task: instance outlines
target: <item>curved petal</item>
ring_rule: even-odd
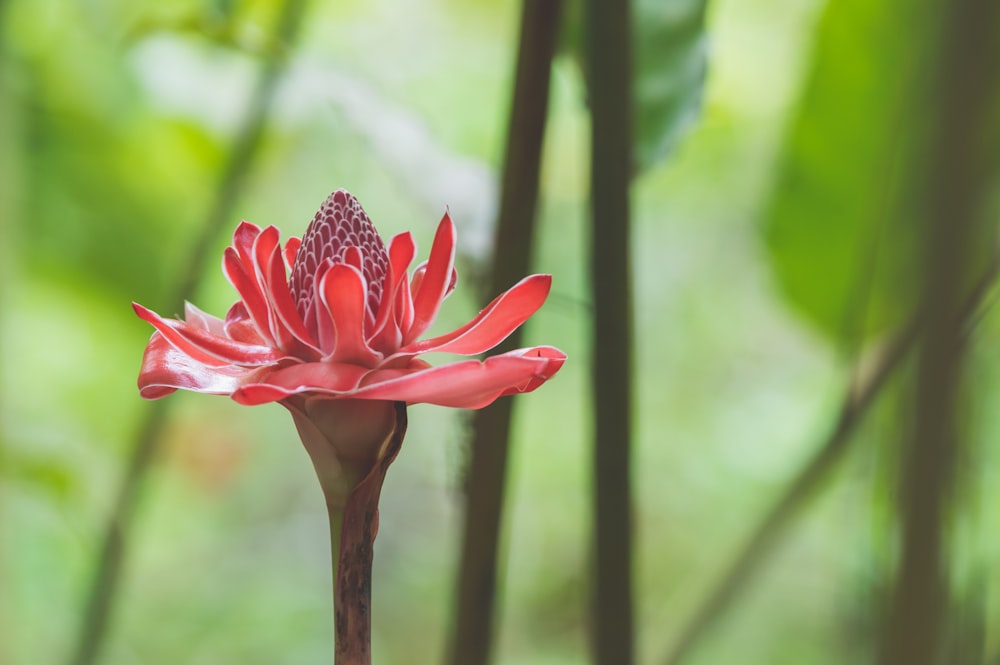
[[[455,256],[455,227],[447,211],[439,224],[427,264],[427,268],[418,289],[414,289],[413,304],[414,313],[412,324],[404,334],[404,344],[408,344],[417,338],[428,328],[435,318],[441,303],[448,290],[451,280]]]
[[[528,357],[547,358],[550,362],[551,373],[547,374],[543,373],[534,375],[524,383],[512,387],[503,392],[501,396],[511,395],[521,393],[531,392],[537,388],[560,369],[565,361],[566,357],[565,353],[555,347],[547,346],[540,346],[524,350]]]
[[[396,299],[394,303],[394,324],[399,333],[393,340],[397,340],[394,348],[397,348],[404,343],[404,337],[405,333],[412,325],[414,312],[412,294],[408,276],[404,275],[396,294]]]
[[[252,405],[281,400],[292,395],[301,393],[350,394],[370,370],[355,364],[322,362],[296,364],[277,370],[265,376],[261,382],[244,384],[232,393],[232,398],[241,404]]]
[[[465,355],[473,355],[487,351],[501,342],[538,310],[547,298],[551,285],[551,275],[533,275],[523,279],[491,302],[472,321],[450,333],[437,337],[412,343],[400,349],[399,354],[416,354],[432,352],[444,352]]]
[[[224,251],[223,264],[223,270],[228,280],[239,294],[251,319],[260,333],[270,343],[274,343],[271,334],[269,307],[262,293],[261,286],[258,282],[256,276],[248,272],[246,265],[241,261],[238,251],[230,247]]]
[[[368,347],[364,337],[367,293],[363,275],[359,270],[348,264],[339,263],[333,265],[325,274],[321,283],[321,298],[326,311],[319,316],[328,315],[336,332],[336,342],[333,350],[327,350],[327,355],[325,359],[333,362],[352,363],[370,368],[375,366],[381,360],[381,356]]]
[[[249,345],[216,335],[202,329],[177,320],[165,319],[139,304],[133,302],[133,309],[139,317],[154,326],[159,333],[173,346],[196,362],[212,366],[235,364],[247,366],[258,366],[275,362],[283,356],[281,352],[266,346]]]
[[[258,290],[266,305],[267,321],[271,336],[279,347],[283,337],[287,337],[287,330],[283,330],[271,303],[267,287],[267,272],[271,257],[274,252],[278,250],[279,232],[275,226],[267,226],[255,239],[252,247],[253,253],[251,266],[247,268],[250,277],[256,282]]]
[[[231,394],[245,381],[251,379],[263,370],[256,368],[249,368],[232,365],[210,366],[195,360],[187,354],[179,350],[158,333],[154,333],[145,351],[138,381],[140,395],[147,399],[158,399],[180,389],[212,394]]]
[[[253,345],[268,345],[268,341],[261,335],[249,314],[243,301],[236,301],[227,312],[223,325],[224,335],[235,341]]]
[[[225,336],[225,322],[221,319],[205,312],[189,302],[185,301],[184,306],[184,319],[186,323],[203,329],[216,335]]]
[[[290,236],[287,240],[284,249],[284,258],[286,266],[286,270],[290,271],[293,267],[298,250],[301,245],[301,238],[294,236]]]
[[[294,355],[315,354],[318,360],[319,350],[315,346],[295,306],[288,284],[287,273],[280,247],[274,247],[267,265],[266,292],[271,308],[275,315],[279,347],[293,351]]]
[[[400,370],[374,370],[365,379],[364,386],[353,392],[351,398],[380,399],[413,403],[428,403],[451,407],[477,409],[486,406],[502,395],[533,390],[550,378],[559,370],[566,358],[564,353],[551,347],[538,347],[514,351],[489,358],[484,361],[470,360],[416,371]]]
[[[280,237],[280,233],[277,228],[272,225],[267,227],[258,235],[253,244],[253,263],[261,280],[265,275],[266,269],[269,263],[273,251],[278,248]]]
[[[312,281],[312,296],[303,320],[309,332],[315,331],[313,338],[319,345],[320,350],[326,354],[332,353],[336,346],[336,338],[337,334],[331,318],[324,312],[320,312],[323,308],[322,301],[322,280],[334,264],[331,258],[326,258],[320,264]]]
[[[390,240],[388,248],[389,260],[383,285],[382,296],[369,339],[371,346],[384,352],[397,349],[401,338],[399,330],[395,328],[394,305],[396,301],[396,294],[407,273],[408,268],[415,254],[416,248],[411,232],[405,232],[396,235]]]
[[[247,267],[251,264],[252,250],[254,242],[261,232],[261,228],[253,223],[243,220],[236,228],[233,235],[233,248],[242,263]]]
[[[419,292],[427,269],[428,261],[423,261],[416,266],[410,275],[410,288],[411,294],[415,294]]]

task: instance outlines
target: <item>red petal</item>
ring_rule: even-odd
[[[205,312],[201,310],[191,303],[185,301],[185,314],[184,321],[190,325],[196,326],[214,334],[222,336],[226,336],[225,329],[225,322],[221,319]]]
[[[394,320],[393,313],[396,294],[404,278],[415,253],[416,248],[412,236],[409,232],[404,232],[393,237],[390,241],[388,250],[389,259],[378,312],[369,337],[372,346],[384,351],[395,350],[400,343],[398,339],[390,346],[386,347],[385,342],[390,338],[399,338],[399,330],[394,330],[391,335],[383,334],[387,327],[391,327]]]
[[[241,263],[248,267],[251,263],[252,251],[253,243],[260,234],[262,230],[257,225],[242,220],[234,232],[233,239],[233,247],[240,259]]]
[[[242,382],[251,378],[262,371],[257,368],[247,368],[230,365],[220,366],[209,366],[195,360],[185,353],[179,350],[158,333],[155,333],[145,351],[138,381],[140,395],[147,399],[158,399],[179,389],[214,394],[231,394]]]
[[[284,258],[286,265],[286,270],[290,271],[294,263],[299,248],[301,244],[301,238],[294,236],[292,236],[287,239],[284,250]]]
[[[430,326],[437,314],[441,302],[446,294],[451,281],[455,255],[455,227],[449,215],[445,213],[439,225],[427,264],[427,269],[419,288],[415,288],[413,300],[414,313],[412,325],[404,334],[404,345],[412,342]]]
[[[381,359],[381,355],[376,353],[369,348],[364,337],[364,330],[367,294],[362,273],[354,267],[343,263],[333,265],[322,278],[322,301],[326,309],[320,316],[328,315],[336,331],[336,344],[332,351],[324,349],[328,354],[326,359],[335,362],[351,363],[373,368]]]
[[[283,336],[287,336],[287,330],[283,332],[271,305],[266,282],[266,275],[271,256],[278,249],[279,231],[273,226],[268,226],[258,235],[253,244],[252,269],[248,268],[249,276],[257,283],[259,292],[264,300],[267,312],[267,321],[271,336],[279,345]]]
[[[275,247],[269,260],[266,286],[270,304],[279,328],[279,345],[284,349],[292,351],[294,355],[298,356],[311,350],[315,352],[318,360],[319,351],[315,346],[294,304],[288,284],[286,270],[280,247]]]
[[[474,355],[491,349],[507,337],[541,307],[549,293],[551,282],[551,275],[532,275],[524,279],[507,291],[496,298],[469,323],[450,333],[434,338],[415,342],[400,349],[399,354],[417,354],[431,352],[443,352],[467,355]]]
[[[307,328],[311,330],[315,327],[316,333],[313,338],[319,343],[321,351],[326,354],[332,353],[336,346],[337,333],[332,320],[322,306],[322,281],[326,274],[334,265],[332,259],[326,258],[321,264],[312,282],[313,296],[308,307],[306,322]]]
[[[249,314],[243,301],[237,301],[228,311],[224,321],[224,335],[235,341],[255,345],[268,345],[268,341],[261,335]]]
[[[234,400],[242,404],[250,405],[276,401],[294,394],[309,392],[317,392],[327,394],[350,394],[369,370],[358,365],[326,362],[315,362],[292,365],[268,374],[263,382],[243,385],[231,395]]]
[[[241,261],[238,251],[231,247],[224,250],[223,269],[228,279],[239,294],[251,318],[259,331],[269,344],[274,342],[271,332],[269,307],[256,276],[249,273],[246,267]]]
[[[273,252],[277,249],[280,236],[278,229],[273,226],[269,226],[258,235],[253,244],[253,263],[259,282],[262,283]]]
[[[408,277],[404,275],[404,277],[397,292],[394,304],[394,324],[399,333],[395,339],[399,340],[396,344],[395,348],[404,343],[404,338],[405,332],[411,328],[413,320],[414,312],[413,299]]]
[[[263,365],[275,362],[283,356],[280,352],[267,346],[249,345],[216,335],[198,327],[177,320],[165,319],[137,303],[133,303],[133,307],[139,317],[153,325],[167,341],[180,351],[191,357],[194,361],[214,366],[231,364],[248,365]]]
[[[417,265],[410,275],[410,290],[413,295],[420,291],[424,277],[426,273],[428,261],[424,261]]]
[[[375,370],[366,377],[364,386],[353,392],[351,398],[380,399],[413,403],[428,403],[451,407],[477,409],[488,405],[501,395],[533,390],[554,375],[565,361],[565,354],[551,347],[538,347],[530,349],[523,349],[492,357],[484,361],[470,360],[416,371],[396,370]]]
[[[525,383],[514,386],[503,392],[503,395],[510,395],[520,393],[524,393],[533,391],[559,370],[566,359],[566,355],[558,349],[548,346],[540,346],[530,349],[526,349],[526,354],[530,357],[547,358],[550,362],[549,367],[551,371],[547,375],[544,373],[535,375],[530,378]]]

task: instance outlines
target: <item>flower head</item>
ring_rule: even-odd
[[[440,304],[455,286],[455,227],[447,213],[439,224],[428,260],[407,273],[416,251],[410,232],[398,234],[385,245],[355,197],[341,189],[328,196],[301,239],[290,237],[282,248],[277,229],[242,222],[234,233],[232,246],[224,251],[223,270],[240,297],[222,320],[186,303],[184,320],[167,319],[136,303],[136,313],[156,329],[146,349],[138,382],[142,397],[157,399],[180,389],[231,396],[237,402],[250,405],[277,401],[300,411],[304,401],[343,399],[432,404],[479,409],[503,395],[534,390],[558,371],[566,355],[550,346],[520,349],[481,360],[473,359],[433,367],[418,356],[432,351],[474,356],[493,348],[531,316],[546,299],[552,279],[547,275],[530,275],[499,296],[467,324],[445,335],[419,340],[438,314]]]

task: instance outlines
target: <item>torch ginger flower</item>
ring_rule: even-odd
[[[386,246],[356,199],[343,189],[329,195],[301,239],[290,237],[282,248],[275,226],[264,229],[245,221],[238,226],[223,259],[223,271],[241,297],[222,320],[186,303],[184,320],[167,319],[136,303],[135,312],[156,329],[146,349],[138,382],[142,397],[156,399],[180,389],[228,396],[246,406],[278,401],[289,410],[316,469],[330,509],[332,536],[341,553],[335,592],[338,663],[369,663],[367,636],[371,546],[377,524],[377,500],[385,472],[399,448],[405,429],[405,404],[422,403],[473,409],[484,407],[501,396],[534,390],[558,371],[566,356],[555,347],[541,346],[433,367],[418,356],[432,351],[474,356],[494,348],[532,315],[547,299],[551,276],[530,275],[491,302],[469,323],[445,335],[419,340],[435,319],[442,301],[455,288],[455,227],[447,213],[439,224],[428,260],[407,275],[416,250],[410,232],[395,235]]]
[[[434,320],[442,302],[455,286],[455,227],[447,213],[438,227],[430,257],[408,277],[407,269],[415,254],[415,244],[409,231],[392,237],[387,249],[355,197],[340,189],[326,199],[301,240],[292,236],[282,249],[276,227],[263,229],[242,221],[224,255],[224,272],[241,297],[222,321],[187,303],[184,321],[165,319],[135,303],[136,314],[157,328],[144,356],[139,382],[141,396],[155,400],[179,389],[230,396],[239,403],[253,405],[303,396],[343,399],[388,400],[476,409],[487,405],[500,396],[533,390],[558,371],[566,356],[555,348],[545,346],[519,350],[488,358],[432,367],[417,356],[435,351],[472,356],[492,349],[531,316],[546,299],[552,277],[532,274],[499,296],[467,324],[449,334],[418,341]]]

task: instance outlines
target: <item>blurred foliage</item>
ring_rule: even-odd
[[[897,3],[831,2],[818,25],[822,0],[720,0],[712,5],[685,1],[639,25],[657,40],[647,53],[670,64],[649,68],[651,100],[659,104],[634,193],[638,392],[636,480],[640,661],[653,663],[834,415],[847,372],[833,349],[897,322],[906,309],[910,247],[911,128],[921,129],[912,94],[934,25],[924,13]],[[96,543],[136,426],[147,406],[135,395],[135,374],[150,330],[134,318],[128,302],[161,305],[216,194],[214,188],[261,59],[275,55],[268,33],[277,5],[271,0],[172,0],[156,3],[3,0],[0,4],[0,498],[0,664],[60,663],[68,656]],[[412,228],[424,256],[445,204],[458,222],[464,261],[480,258],[490,229],[513,57],[517,3],[315,2],[235,216],[299,234],[329,191],[342,185],[357,194],[384,235]],[[105,663],[308,663],[329,657],[327,520],[311,468],[282,409],[244,409],[222,399],[177,394],[172,423],[142,506]],[[539,271],[554,273],[554,294],[528,327],[526,343],[556,343],[572,358],[558,378],[519,406],[505,537],[500,663],[547,665],[585,662],[589,455],[583,411],[589,378],[584,240],[586,121],[579,70],[565,57],[556,64],[543,178]],[[738,607],[691,656],[692,665],[747,661],[789,665],[858,663],[870,652],[872,614],[892,546],[884,532],[894,495],[884,467],[900,416],[890,399],[862,432],[835,485],[820,495]],[[461,417],[440,409],[413,407],[407,441],[385,484],[375,566],[375,659],[382,664],[440,661],[450,608],[463,460]],[[978,449],[964,482],[980,509],[957,520],[964,585],[1000,584],[1000,544],[994,488],[998,477],[996,386],[1000,317],[989,313],[976,336],[973,416]],[[215,269],[202,278],[198,306],[221,315],[235,294]],[[462,270],[458,289],[441,314],[440,330],[467,319],[476,302]],[[1000,602],[986,594],[985,639],[991,654],[1000,648]],[[702,119],[683,142],[673,139],[701,97]],[[806,329],[789,313],[789,304],[814,324]],[[710,66],[700,91],[702,57]]]
[[[633,14],[634,126],[634,157],[637,173],[650,169],[666,158],[687,130],[692,127],[700,110],[708,57],[708,37],[705,30],[706,0],[688,0],[666,3],[655,0],[637,0],[632,3]],[[584,69],[581,3],[569,1],[563,26],[562,51]]]
[[[855,346],[872,334],[899,327],[911,315],[920,274],[917,242],[927,208],[928,130],[938,98],[931,88],[940,60],[937,49],[941,24],[940,4],[933,1],[873,3],[849,0],[829,4],[819,25],[807,83],[786,140],[766,218],[765,237],[776,275],[791,304],[841,347]],[[992,250],[988,240],[981,245],[984,260]]]
[[[931,52],[927,43],[937,25],[928,14],[929,3],[847,1],[829,4],[818,29],[808,82],[786,144],[767,221],[766,238],[776,273],[790,300],[821,330],[842,345],[854,345],[870,333],[899,325],[913,309],[912,290],[919,209],[914,192],[920,176],[918,137],[927,116],[912,111],[921,108]],[[852,167],[844,168],[848,157]]]
[[[692,126],[700,110],[703,85],[707,67],[708,41],[705,29],[706,0],[687,0],[683,2],[665,3],[654,0],[638,0],[634,3],[635,43],[635,158],[639,171],[649,169],[666,157],[685,131]]]

